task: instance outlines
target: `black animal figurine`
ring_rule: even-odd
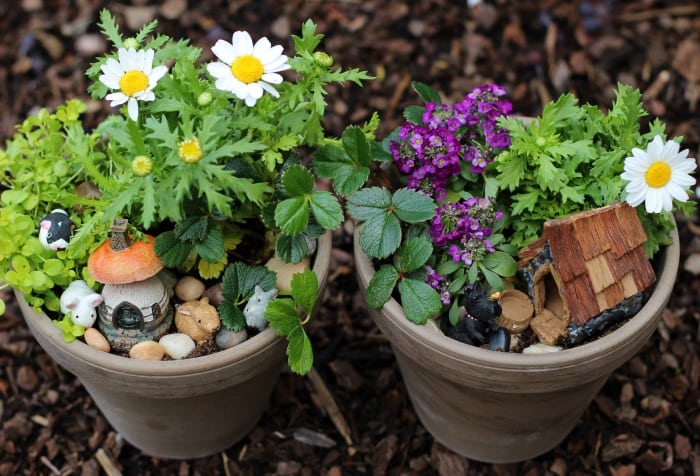
[[[61,209],[54,209],[50,214],[42,218],[39,227],[39,239],[44,248],[56,251],[66,249],[72,232],[75,226],[69,217],[66,211]]]
[[[496,319],[500,316],[502,311],[499,303],[488,296],[479,287],[467,291],[462,300],[462,305],[467,312],[453,327],[447,318],[443,319],[441,328],[447,336],[470,345],[481,346],[488,343],[493,350],[507,350],[509,346],[508,333],[496,324]]]

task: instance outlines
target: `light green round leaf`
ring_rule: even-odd
[[[336,197],[330,193],[325,191],[316,191],[311,194],[310,201],[311,210],[318,223],[324,228],[328,230],[332,230],[338,227],[344,217],[342,209]]]
[[[31,278],[32,282],[32,288],[37,291],[42,291],[46,290],[51,289],[54,285],[53,281],[44,273],[40,271],[35,270],[30,273]]]
[[[27,274],[31,271],[31,267],[29,261],[23,256],[19,255],[15,255],[11,261],[11,265],[14,270],[19,274],[23,275]]]
[[[57,276],[63,273],[63,271],[65,268],[62,261],[54,258],[55,259],[49,259],[45,261],[43,269],[45,273],[49,276]]]
[[[409,223],[418,223],[432,219],[435,213],[436,205],[433,199],[412,189],[403,188],[396,191],[392,198],[392,204],[399,219]]]
[[[4,300],[0,299],[0,316],[5,314],[6,309],[6,304]]]
[[[308,170],[303,167],[298,165],[295,165],[288,168],[282,177],[282,183],[286,191],[292,196],[297,197],[311,193],[314,185],[314,177]]]
[[[2,203],[12,207],[22,203],[29,197],[29,192],[22,190],[4,190],[0,196]]]
[[[284,200],[277,205],[274,215],[275,223],[282,229],[283,233],[290,235],[294,235],[302,232],[308,224],[309,220],[309,205],[304,197],[295,197]]]

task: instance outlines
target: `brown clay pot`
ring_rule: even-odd
[[[590,343],[559,352],[536,355],[497,352],[468,345],[444,336],[435,325],[415,325],[407,319],[399,303],[392,298],[379,310],[369,310],[378,327],[391,343],[412,403],[419,418],[428,431],[440,442],[455,452],[475,460],[494,463],[518,462],[535,457],[557,446],[576,425],[589,404],[614,370],[634,356],[644,345],[654,331],[673,288],[679,264],[680,249],[677,230],[673,229],[672,244],[662,251],[656,284],[653,293],[640,312],[615,331]],[[356,228],[354,246],[359,287],[364,291],[375,272],[371,261],[361,250]]]
[[[79,341],[65,343],[61,332],[45,314],[37,314],[27,304],[21,293],[15,293],[29,328],[43,349],[59,364],[77,377],[87,390],[107,420],[126,440],[146,453],[158,457],[187,459],[201,457],[219,452],[239,441],[255,426],[266,408],[285,359],[286,342],[271,328],[232,348],[206,356],[176,361],[150,361],[130,359],[96,350]],[[323,295],[327,279],[332,243],[331,233],[326,233],[319,241],[313,268],[319,279],[319,296]]]

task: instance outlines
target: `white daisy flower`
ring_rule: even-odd
[[[127,103],[129,117],[136,122],[138,118],[138,101],[152,101],[156,98],[152,91],[156,85],[158,80],[164,76],[167,71],[167,66],[153,67],[153,60],[155,51],[151,49],[141,50],[118,48],[118,61],[110,57],[101,68],[102,74],[98,79],[108,88],[119,91],[108,94],[105,99],[110,100],[112,107]]]
[[[217,41],[212,50],[219,60],[208,64],[206,69],[216,80],[215,85],[217,89],[231,92],[244,101],[248,107],[254,106],[257,100],[261,98],[265,90],[275,97],[279,97],[279,93],[272,85],[281,83],[283,79],[281,75],[277,73],[290,68],[287,56],[282,54],[283,48],[280,44],[273,47],[267,38],[263,37],[254,44],[248,32],[238,31],[233,34],[231,43],[221,40]]]
[[[689,175],[697,166],[695,159],[687,157],[689,152],[687,148],[679,153],[679,144],[673,141],[664,142],[658,134],[648,146],[646,151],[636,148],[631,149],[633,156],[625,158],[624,171],[621,177],[629,182],[626,187],[627,201],[633,207],[645,202],[646,211],[650,213],[658,213],[662,211],[672,211],[674,198],[682,202],[688,201],[688,188],[695,184],[695,179]]]

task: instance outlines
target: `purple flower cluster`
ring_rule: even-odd
[[[451,298],[450,294],[448,290],[448,284],[447,279],[443,276],[437,273],[435,269],[428,265],[426,265],[427,276],[426,277],[426,283],[434,289],[439,292],[441,302],[445,305],[449,305]]]
[[[408,176],[407,186],[433,196],[439,201],[444,199],[449,178],[460,173],[464,164],[468,164],[473,173],[482,173],[486,167],[494,159],[497,149],[510,146],[510,135],[495,123],[500,116],[509,114],[512,109],[512,104],[501,96],[505,96],[505,89],[493,84],[476,88],[466,95],[461,102],[453,106],[444,104],[428,103],[422,117],[423,125],[404,123],[398,134],[398,140],[390,143],[390,150],[400,171]]]
[[[461,202],[444,204],[437,208],[435,216],[431,222],[429,231],[436,246],[447,248],[449,254],[454,262],[462,262],[467,266],[471,266],[475,259],[479,259],[487,253],[496,251],[488,238],[491,234],[495,223],[504,217],[500,210],[496,210],[493,203],[488,198],[470,198]]]

